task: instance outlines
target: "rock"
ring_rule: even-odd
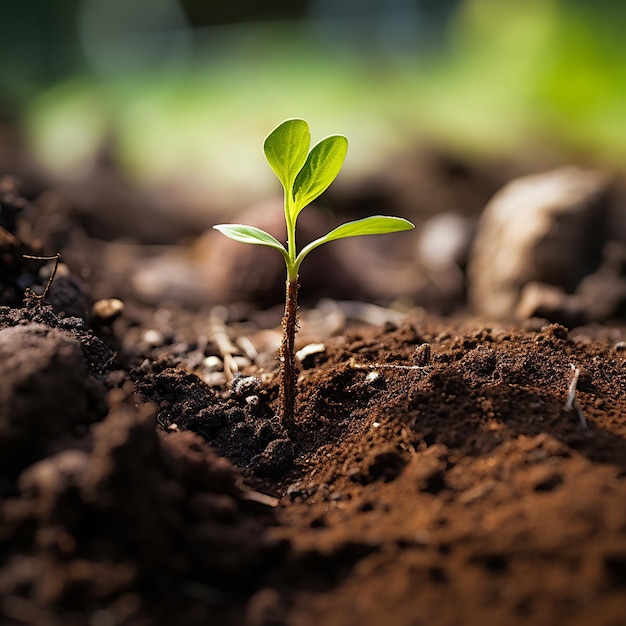
[[[124,311],[124,304],[122,300],[115,298],[106,298],[97,301],[92,305],[91,312],[92,319],[102,324],[109,325],[113,323]]]
[[[591,322],[601,323],[613,318],[622,318],[626,313],[626,246],[620,242],[610,241],[605,245],[603,262],[597,270],[581,280],[574,294],[568,294],[560,287],[543,283],[530,282],[522,288],[519,301],[515,309],[515,318],[522,320],[537,317],[545,318],[551,322],[562,324],[569,328]]]
[[[589,320],[584,303],[577,295],[566,294],[562,288],[544,283],[530,282],[522,288],[519,300],[515,309],[515,318],[519,320],[525,320],[533,318],[543,318],[555,323],[563,324],[566,328],[570,328],[587,323]]]
[[[612,318],[618,317],[623,318],[626,313],[626,244],[615,241],[610,241],[605,245],[603,261],[598,270],[584,278],[579,285],[576,292],[583,304],[590,320],[597,322],[604,322]]]
[[[514,180],[497,193],[485,208],[479,222],[477,234],[470,255],[468,271],[468,294],[471,305],[476,313],[496,319],[510,319],[515,311],[522,287],[529,282],[539,282],[562,287],[567,292],[573,292],[583,277],[593,272],[598,265],[606,224],[609,185],[606,177],[597,172],[569,167]]]

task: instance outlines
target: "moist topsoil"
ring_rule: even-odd
[[[299,377],[295,430],[287,434],[278,420],[277,375],[251,365],[223,386],[210,385],[184,361],[198,347],[190,344],[174,358],[163,345],[140,359],[121,358],[77,317],[59,317],[44,303],[32,299],[20,308],[0,308],[2,493],[0,592],[3,624],[190,624],[311,625],[598,624],[614,626],[626,623],[626,401],[623,344],[539,323],[532,329],[488,327],[466,319],[441,320],[416,311],[401,321],[353,328],[325,341],[303,360]]]
[[[322,626],[626,625],[626,332],[622,324],[569,329],[537,319],[520,326],[497,325],[459,314],[444,319],[415,308],[404,313],[375,309],[380,322],[366,324],[338,301],[332,311],[345,313],[329,332],[320,321],[329,319],[328,307],[302,306],[298,349],[308,347],[300,356],[295,425],[288,433],[279,420],[277,347],[280,315],[244,320],[219,307],[197,311],[175,306],[145,307],[129,301],[121,317],[112,302],[88,315],[89,302],[78,278],[60,272],[45,299],[22,293],[37,280],[37,268],[21,254],[31,252],[5,225],[2,242],[2,306],[0,312],[0,621],[1,625],[82,626],[206,626]]]

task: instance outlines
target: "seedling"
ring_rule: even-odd
[[[281,370],[282,422],[288,432],[293,432],[295,425],[294,413],[296,390],[295,338],[297,327],[297,299],[299,286],[298,277],[300,267],[305,257],[316,248],[330,241],[355,236],[381,234],[407,230],[415,226],[405,218],[377,215],[345,223],[307,245],[298,252],[296,244],[296,222],[301,211],[324,192],[337,176],[343,164],[347,152],[348,142],[346,136],[334,135],[325,138],[310,149],[311,137],[308,123],[301,119],[290,119],[283,122],[268,135],[263,144],[265,156],[270,166],[279,179],[284,189],[284,208],[287,236],[286,247],[269,233],[255,227],[241,224],[221,224],[213,227],[235,241],[269,247],[279,251],[285,262],[287,273],[285,309],[282,324],[283,334],[279,355]]]

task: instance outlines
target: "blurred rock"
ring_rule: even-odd
[[[608,241],[604,248],[604,259],[598,270],[583,279],[576,290],[576,294],[583,304],[591,321],[602,322],[611,318],[624,317],[626,313],[626,244],[614,241]]]
[[[124,312],[124,304],[122,300],[115,298],[107,298],[96,301],[92,306],[91,311],[91,318],[101,324],[110,325]]]
[[[606,235],[609,183],[606,176],[601,173],[569,167],[514,180],[497,193],[485,209],[480,219],[477,234],[470,255],[468,271],[468,294],[471,305],[476,313],[496,319],[512,318],[515,312],[522,287],[530,282],[539,282],[562,287],[567,292],[573,292],[582,278],[592,273],[599,265],[601,249]]]
[[[519,321],[534,318],[544,318],[553,323],[558,323],[570,328],[584,324],[590,320],[586,311],[584,302],[576,295],[567,294],[560,287],[543,283],[532,282],[527,284],[522,288],[518,304],[515,309],[515,316]]]

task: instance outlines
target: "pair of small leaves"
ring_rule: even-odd
[[[282,183],[286,198],[286,219],[290,220],[293,230],[299,212],[325,191],[339,173],[346,155],[348,143],[344,136],[336,135],[322,139],[309,153],[310,133],[307,121],[293,118],[280,124],[264,141],[264,150],[267,161]],[[241,224],[221,224],[213,227],[228,237],[239,242],[260,245],[277,249],[283,255],[290,278],[297,273],[301,262],[308,253],[324,243],[343,238],[366,235],[382,234],[407,230],[415,227],[412,223],[402,218],[376,215],[343,224],[308,245],[293,259],[286,248],[270,234],[258,228]]]
[[[325,235],[305,246],[295,259],[295,269],[297,270],[305,256],[314,249],[325,243],[339,239],[357,236],[392,233],[411,229],[415,226],[406,219],[389,216],[376,215],[342,224]],[[283,245],[270,234],[258,228],[241,224],[221,224],[213,227],[228,237],[239,242],[260,245],[274,248],[280,251],[290,267],[290,262],[287,251]]]
[[[289,218],[294,222],[301,210],[322,194],[330,185],[337,176],[344,162],[348,146],[347,137],[340,135],[327,136],[309,151],[311,136],[308,123],[301,119],[290,119],[279,125],[266,139],[263,147],[267,161],[281,182],[288,201],[286,208],[290,213]]]

